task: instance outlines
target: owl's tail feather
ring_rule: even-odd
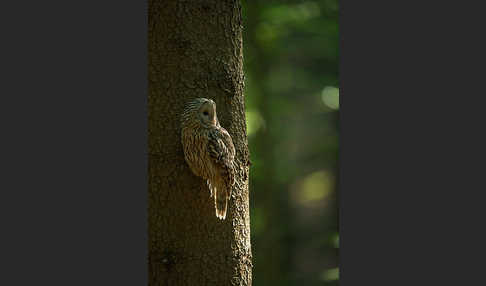
[[[228,197],[224,188],[216,188],[215,197],[215,207],[216,215],[219,219],[224,220],[226,217],[227,209]]]

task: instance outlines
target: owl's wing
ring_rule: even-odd
[[[228,150],[231,161],[234,161],[235,153],[235,148],[231,137],[227,131],[223,128],[221,127],[220,129],[221,133],[221,137],[224,143]]]
[[[235,172],[233,164],[235,153],[235,149],[231,138],[228,132],[224,128],[220,127],[216,129],[213,129],[210,135],[208,142],[208,151],[212,162],[218,170],[221,177],[229,187],[233,185],[235,180]]]

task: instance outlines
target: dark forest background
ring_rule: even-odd
[[[252,164],[250,172],[250,196],[253,263],[253,285],[338,285],[339,277],[338,259],[339,247],[337,188],[338,178],[339,56],[338,0],[296,1],[251,0],[243,2],[245,93],[249,143]]]

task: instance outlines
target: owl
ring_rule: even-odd
[[[234,165],[235,149],[230,135],[219,123],[216,112],[216,105],[214,101],[206,98],[197,98],[187,104],[181,118],[181,137],[185,159],[191,170],[195,175],[201,177],[206,180],[212,198],[214,195],[216,217],[222,220],[226,218],[228,203],[231,193],[232,187],[235,183],[235,169]]]

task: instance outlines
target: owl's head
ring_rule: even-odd
[[[183,117],[185,121],[191,120],[193,123],[198,122],[201,126],[206,127],[218,125],[218,121],[216,111],[216,105],[214,101],[210,99],[202,98],[197,98],[189,103],[186,107]]]

